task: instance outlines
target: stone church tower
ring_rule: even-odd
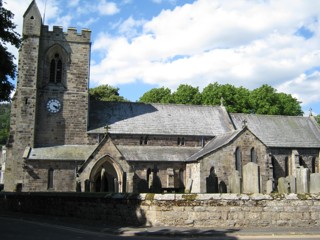
[[[24,14],[23,31],[23,42],[19,54],[18,78],[16,92],[12,102],[11,125],[11,130],[8,147],[6,166],[5,191],[19,191],[24,189],[23,185],[27,182],[25,171],[24,155],[28,154],[28,149],[32,148],[65,145],[87,144],[88,94],[90,50],[90,30],[84,30],[79,34],[76,29],[71,28],[65,33],[61,27],[53,27],[53,31],[49,31],[48,26],[43,25],[40,12],[34,0]]]

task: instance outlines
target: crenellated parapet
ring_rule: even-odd
[[[67,32],[64,32],[62,27],[60,26],[53,26],[53,27],[52,31],[49,30],[49,26],[47,25],[43,25],[42,28],[42,34],[43,38],[47,38],[52,40],[59,41],[77,42],[82,43],[89,43],[91,40],[91,30],[87,29],[82,29],[80,33],[79,31],[78,33],[77,28],[72,27],[68,27]]]

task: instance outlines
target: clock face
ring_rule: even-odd
[[[57,99],[51,99],[47,102],[46,107],[47,111],[51,113],[56,113],[60,111],[61,109],[61,104],[59,100]]]

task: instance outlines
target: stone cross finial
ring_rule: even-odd
[[[224,106],[224,98],[222,96],[220,100],[220,105],[223,106]]]
[[[313,116],[312,112],[312,108],[310,106],[309,112],[309,116]]]
[[[242,128],[248,127],[247,126],[247,120],[245,118],[242,122]]]
[[[108,131],[110,128],[107,124],[104,128],[106,132],[107,135],[108,133]]]

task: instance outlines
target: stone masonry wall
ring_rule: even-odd
[[[206,194],[116,194],[98,193],[92,194],[78,193],[8,193],[2,192],[0,196],[0,211],[14,211],[54,216],[80,218],[84,221],[95,221],[122,226],[134,225],[151,226],[184,226],[219,228],[260,227],[307,227],[320,225],[320,195],[298,195],[294,194],[284,195],[268,195]]]
[[[228,186],[228,178],[231,173],[235,170],[235,153],[237,146],[240,150],[241,154],[241,162],[242,167],[251,161],[251,150],[254,149],[257,157],[256,161],[260,168],[260,174],[262,178],[262,186],[261,193],[265,192],[266,188],[266,182],[269,178],[269,169],[266,163],[266,159],[267,149],[251,132],[247,130],[233,141],[229,144],[220,149],[213,154],[204,157],[201,161],[201,168],[200,185],[201,187],[199,192],[207,192],[206,179],[210,174],[210,170],[213,166],[216,176],[220,184],[222,181]]]

